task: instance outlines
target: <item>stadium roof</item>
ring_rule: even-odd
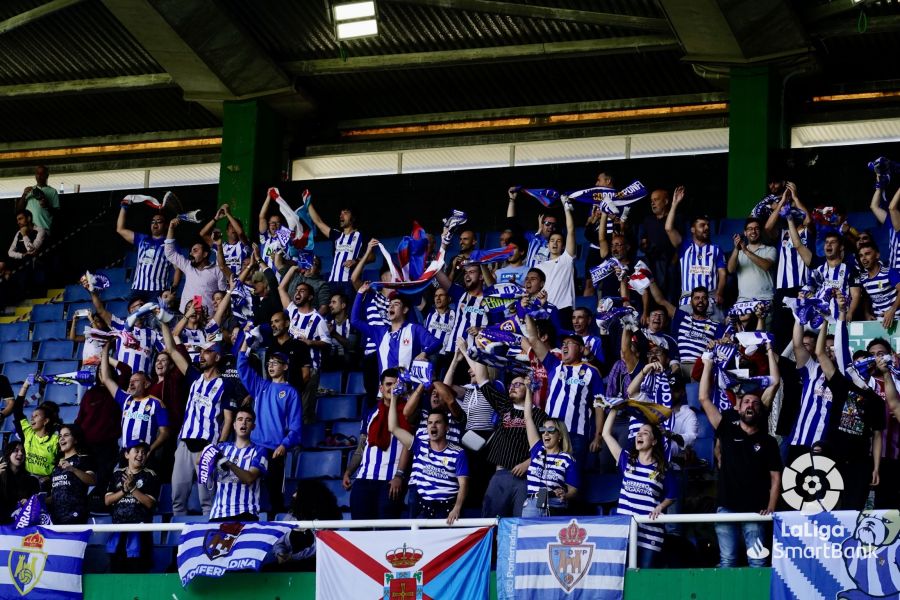
[[[0,174],[19,174],[36,161],[129,167],[216,161],[225,100],[261,98],[285,118],[293,137],[291,156],[341,151],[385,149],[451,136],[529,140],[578,137],[585,133],[662,131],[670,128],[703,129],[726,126],[730,68],[772,64],[788,84],[785,103],[793,123],[898,115],[900,64],[895,59],[900,6],[897,1],[705,0],[377,0],[379,36],[337,42],[328,0],[6,0],[0,4]],[[119,148],[115,161],[101,149]]]

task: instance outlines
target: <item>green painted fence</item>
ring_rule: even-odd
[[[245,574],[229,574],[219,579],[201,577],[195,578],[185,590],[176,574],[146,575],[84,575],[83,582],[85,600],[210,600],[315,600],[315,575],[311,573],[299,573]],[[732,600],[753,600],[769,598],[770,569],[665,569],[628,571],[626,578],[626,600],[644,600],[663,597],[667,600],[715,600],[725,598]],[[496,598],[495,586],[492,578],[490,599]]]

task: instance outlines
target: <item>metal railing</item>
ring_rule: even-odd
[[[499,523],[497,518],[471,518],[457,520],[451,527],[442,519],[347,520],[279,521],[303,529],[409,529],[453,527],[482,527],[495,526]],[[633,517],[629,529],[628,552],[628,568],[633,569],[637,568],[638,532],[637,524],[649,524],[664,525],[668,523],[723,523],[772,522],[772,515],[761,515],[757,513],[704,513],[700,514],[685,514],[661,515],[653,520],[649,516]],[[47,528],[61,532],[76,532],[88,529],[100,533],[127,532],[162,532],[181,531],[186,525],[198,524],[194,522],[171,522],[166,523],[114,524],[62,525],[52,525]]]

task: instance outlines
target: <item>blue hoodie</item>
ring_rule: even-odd
[[[251,441],[271,451],[281,445],[289,450],[301,443],[302,409],[300,397],[296,389],[288,383],[277,383],[264,379],[250,366],[246,353],[239,353],[237,363],[238,373],[241,381],[254,401],[254,408],[256,415],[256,426],[251,435]]]

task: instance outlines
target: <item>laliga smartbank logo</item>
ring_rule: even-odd
[[[833,510],[837,505],[844,487],[844,482],[833,460],[819,454],[808,453],[800,456],[784,469],[782,480],[783,491],[782,497],[787,504],[793,508],[807,514],[814,514]]]

